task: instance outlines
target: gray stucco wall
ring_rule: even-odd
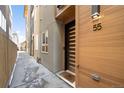
[[[63,28],[64,28],[62,23],[57,21],[56,22],[55,15],[55,6],[40,6],[40,19],[41,19],[40,23],[40,27],[41,35],[43,31],[44,32],[48,30],[48,53],[42,53],[41,51],[41,63],[45,66],[51,71],[54,73],[55,73],[59,71],[64,69],[64,48],[63,50],[64,44],[64,32]],[[42,39],[41,40],[42,42]]]
[[[57,72],[64,69],[64,29],[62,28],[64,28],[62,23],[58,22],[56,22],[54,23],[55,27],[53,25],[54,29],[53,28],[54,32],[52,33],[54,33],[53,38],[54,43],[53,44],[53,52],[54,56],[53,59],[54,57],[53,62],[53,69],[56,73]]]

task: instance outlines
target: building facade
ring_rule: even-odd
[[[0,20],[1,24],[0,22],[1,31],[2,29],[5,33],[6,31],[7,36],[10,38],[11,38],[12,26],[12,13],[11,6],[7,6],[1,5],[0,8]]]
[[[40,55],[39,51],[40,53],[39,48],[40,50],[39,45],[39,35],[40,37],[39,32],[39,28],[40,30],[39,25],[39,20],[40,22],[39,17],[39,9],[38,11],[39,7],[40,6],[35,6],[31,5],[33,6],[25,6],[25,14],[24,14],[26,21],[26,38],[27,46],[27,50],[30,55],[36,57],[34,58],[39,59],[40,58],[39,53]]]
[[[30,14],[31,16],[30,11],[30,5],[29,7],[28,5],[24,7],[24,14],[26,25],[26,48],[28,53],[31,54],[30,47],[31,49],[31,42],[30,44],[31,40],[31,36],[30,25]]]
[[[124,54],[123,50],[124,48],[124,33],[123,29],[124,29],[123,23],[124,17],[124,6],[105,6],[101,5],[87,6],[62,5],[52,6],[45,6],[33,6],[33,10],[32,14],[34,19],[34,21],[29,20],[25,25],[33,24],[33,28],[29,31],[33,37],[33,48],[31,45],[32,50],[29,52],[33,52],[33,56],[42,64],[55,74],[56,72],[58,77],[59,77],[69,84],[74,87],[124,87],[124,70],[123,66],[124,64],[123,60]],[[31,14],[29,15],[25,18],[31,17]],[[28,8],[28,13],[31,13]],[[32,6],[28,6],[29,9]],[[28,26],[27,29],[31,29]]]
[[[20,46],[20,51],[26,51],[26,41],[25,41],[21,43]]]
[[[17,46],[19,49],[19,41],[18,34],[15,32],[11,33],[12,35],[11,34],[11,39]]]

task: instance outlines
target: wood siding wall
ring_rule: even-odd
[[[93,22],[91,16],[91,6],[76,6],[76,45],[77,43],[76,56],[77,61],[76,74],[77,74],[76,79],[76,86],[79,87],[124,87],[124,6],[100,6],[100,12],[101,18],[97,21]],[[97,31],[93,31],[93,24],[97,23],[99,22],[101,23],[103,28],[101,30]],[[92,79],[92,74],[96,74],[100,76],[100,81],[96,81]]]
[[[7,84],[11,74],[12,69],[16,61],[17,47],[14,43],[7,38],[5,32],[0,31],[0,87],[6,87]]]

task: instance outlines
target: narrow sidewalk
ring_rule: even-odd
[[[19,51],[18,54],[16,65],[12,81],[10,87],[11,88],[72,88],[62,80],[57,77],[56,75],[51,72],[46,68],[42,65],[37,63],[35,59],[27,54],[28,53],[24,52]]]

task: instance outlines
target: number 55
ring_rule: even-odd
[[[93,31],[101,30],[102,28],[101,23],[100,23],[93,25]]]

